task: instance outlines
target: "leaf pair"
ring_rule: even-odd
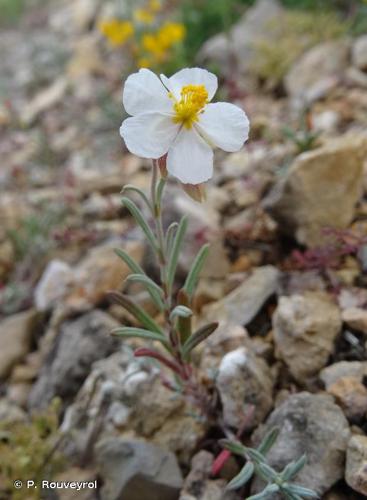
[[[274,444],[279,433],[279,429],[274,428],[266,435],[260,444],[257,449],[248,448],[238,441],[222,440],[222,445],[227,449],[234,453],[246,458],[247,462],[237,476],[231,480],[226,489],[232,490],[240,488],[250,480],[254,473],[268,483],[263,491],[246,499],[249,500],[262,500],[269,499],[275,493],[279,492],[288,500],[301,500],[304,498],[318,498],[318,496],[313,490],[294,484],[288,482],[303,468],[306,463],[306,459],[305,455],[296,461],[292,462],[285,467],[283,471],[279,473],[269,466],[265,456]]]
[[[170,351],[170,346],[166,338],[162,329],[150,315],[128,297],[118,292],[110,292],[109,297],[120,305],[137,319],[144,328],[126,327],[121,327],[114,329],[111,333],[117,336],[127,338],[141,338],[153,341],[159,341],[166,349]]]
[[[134,274],[128,275],[127,281],[138,282],[142,284],[146,289],[151,297],[152,301],[158,308],[161,312],[164,308],[164,304],[162,299],[163,295],[163,290],[147,276],[139,264],[127,254],[128,253],[121,249],[115,249],[115,253],[123,260],[132,272]]]

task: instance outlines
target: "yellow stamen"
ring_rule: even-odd
[[[174,123],[181,123],[188,129],[190,129],[194,123],[198,121],[198,116],[208,102],[208,93],[204,85],[187,85],[181,88],[181,100],[175,102],[174,107],[175,115],[173,119]]]

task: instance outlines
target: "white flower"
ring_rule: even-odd
[[[249,128],[249,121],[243,110],[232,104],[220,102],[210,103],[218,87],[217,77],[205,69],[195,68],[185,68],[168,78],[162,74],[159,79],[151,70],[143,69],[129,76],[126,80],[123,95],[123,104],[128,114],[132,115],[123,122],[120,132],[130,152],[144,158],[158,159],[167,153],[167,169],[170,174],[176,177],[184,184],[201,184],[213,176],[213,148],[218,147],[228,152],[238,151],[248,138]]]

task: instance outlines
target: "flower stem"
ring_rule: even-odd
[[[181,351],[181,342],[179,333],[174,322],[170,317],[175,305],[172,294],[172,290],[168,283],[168,272],[169,258],[162,218],[162,196],[166,182],[166,178],[159,179],[159,169],[158,160],[153,160],[152,178],[151,185],[151,205],[153,209],[154,232],[158,243],[158,251],[157,258],[160,270],[161,284],[164,294],[164,318],[168,332],[174,358],[174,364],[179,366],[178,375],[181,381],[184,394],[192,399],[193,403],[199,408],[201,414],[212,418],[212,405],[208,394],[198,381],[192,366],[184,360]],[[174,370],[176,374],[178,370]]]

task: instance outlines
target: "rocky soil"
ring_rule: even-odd
[[[0,150],[2,160],[0,170],[0,422],[30,423],[31,416],[47,409],[55,397],[59,399],[58,420],[59,449],[67,460],[55,477],[61,480],[98,480],[99,490],[61,491],[51,498],[94,500],[234,500],[248,497],[251,491],[227,492],[224,487],[243,465],[232,457],[216,478],[210,471],[223,431],[199,419],[181,398],[162,386],[157,366],[133,357],[133,350],[140,342],[121,342],[109,335],[112,328],[121,324],[134,324],[134,319],[107,299],[107,292],[122,288],[129,271],[112,250],[119,247],[130,253],[152,277],[158,276],[145,241],[120,203],[120,190],[125,183],[149,187],[150,164],[128,154],[117,132],[124,113],[121,101],[121,70],[127,66],[120,52],[110,51],[95,28],[106,3],[92,0],[56,1],[26,12],[20,29],[3,29],[0,33]],[[217,394],[225,428],[238,429],[250,407],[254,415],[243,436],[244,443],[256,443],[274,424],[280,428],[280,436],[268,458],[276,469],[306,453],[308,461],[297,482],[313,489],[325,500],[350,500],[367,497],[367,35],[337,39],[310,48],[290,67],[279,89],[271,91],[252,77],[249,60],[257,55],[251,42],[269,17],[283,15],[284,10],[276,1],[261,0],[232,28],[239,64],[234,76],[238,84],[233,101],[246,109],[252,125],[250,142],[237,154],[217,153],[214,178],[207,184],[207,201],[201,205],[193,201],[171,180],[165,199],[167,224],[183,213],[190,215],[189,235],[180,263],[178,286],[202,242],[209,241],[212,249],[195,298],[199,324],[207,319],[220,322],[218,330],[206,341],[195,360],[205,381]],[[223,90],[232,96],[226,70],[229,49],[224,34],[207,41],[198,57],[198,64],[221,63]],[[143,291],[130,284],[126,290],[141,306],[152,308]],[[293,138],[283,132],[285,125],[294,131]],[[299,123],[305,109],[307,128]],[[255,481],[250,488],[254,494],[259,486]],[[311,134],[314,140],[304,147]]]

